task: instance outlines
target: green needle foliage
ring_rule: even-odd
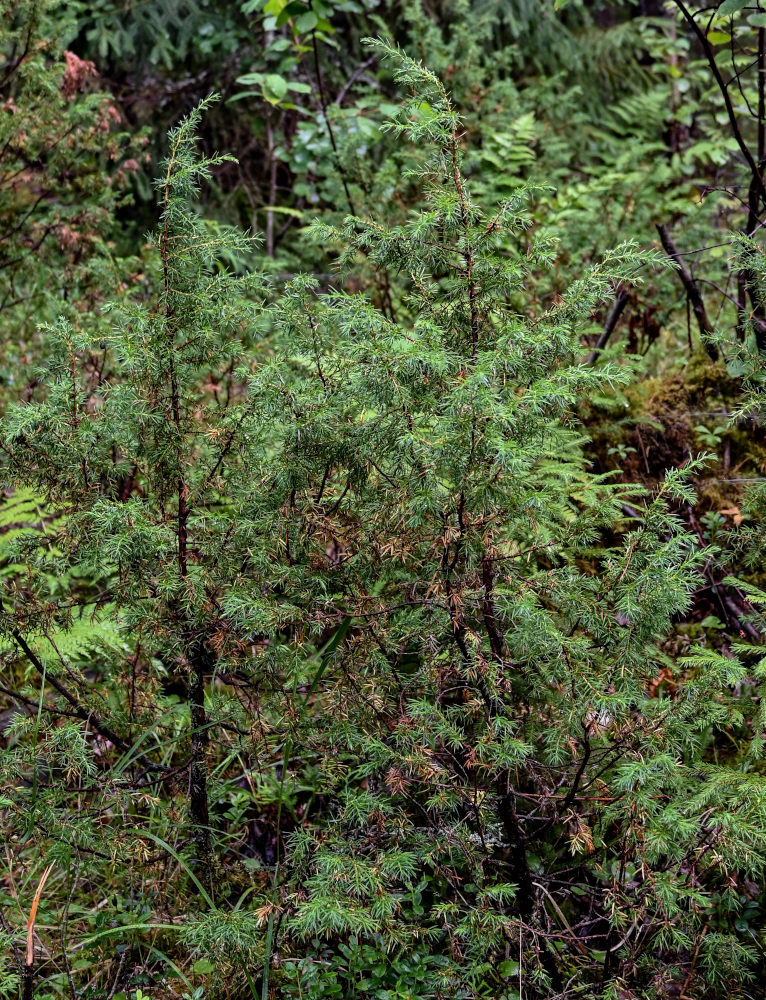
[[[404,225],[388,230],[373,221],[349,218],[341,232],[315,227],[317,239],[341,245],[340,267],[352,268],[360,254],[407,279],[406,321],[395,321],[360,295],[320,294],[311,280],[296,280],[278,311],[285,350],[255,377],[251,393],[266,402],[261,419],[280,424],[281,470],[274,479],[283,520],[277,531],[294,587],[302,587],[314,636],[350,621],[349,632],[315,694],[313,747],[339,808],[329,827],[293,834],[290,857],[306,869],[287,926],[305,940],[378,939],[382,948],[437,952],[445,960],[426,995],[498,995],[518,982],[524,996],[558,995],[572,979],[619,993],[622,972],[649,990],[672,979],[678,950],[693,949],[705,917],[732,870],[746,863],[755,877],[764,863],[756,834],[765,806],[759,784],[736,785],[726,769],[699,771],[708,733],[731,718],[720,692],[737,677],[736,667],[722,656],[689,681],[683,702],[650,696],[652,679],[666,662],[656,643],[688,605],[702,558],[672,510],[692,500],[686,472],[671,472],[641,514],[626,491],[589,472],[571,415],[575,402],[625,374],[608,366],[596,371],[582,365],[579,332],[594,306],[620,281],[633,281],[648,258],[625,246],[585,273],[550,310],[530,315],[523,303],[529,276],[552,263],[552,246],[531,242],[524,258],[511,251],[526,224],[521,193],[487,216],[473,202],[463,174],[460,121],[439,80],[407,57],[383,47],[409,97],[389,127],[431,151],[421,168],[422,210]],[[753,948],[732,938],[731,949],[744,980]],[[713,854],[706,846],[716,823],[737,816]],[[313,960],[298,965],[311,977]]]
[[[190,714],[189,801],[193,837],[208,885],[211,860],[205,753],[209,735],[203,688],[217,668],[215,606],[221,573],[228,581],[233,570],[227,554],[228,539],[238,521],[226,482],[241,462],[241,444],[236,437],[246,412],[242,376],[235,374],[253,340],[258,279],[232,277],[221,265],[221,255],[251,251],[247,236],[206,224],[191,205],[198,186],[223,157],[197,158],[193,141],[206,101],[170,135],[171,151],[159,186],[162,215],[155,242],[159,289],[158,299],[114,309],[110,334],[98,343],[63,321],[51,331],[52,357],[40,375],[46,391],[41,401],[15,408],[5,427],[14,474],[36,488],[67,519],[50,547],[34,553],[49,575],[88,583],[83,593],[63,600],[47,590],[45,576],[10,598],[18,616],[7,632],[39,674],[46,666],[43,654],[32,649],[52,631],[71,628],[74,614],[112,615],[131,655],[105,663],[100,680],[111,679],[125,697],[105,718],[79,707],[85,681],[61,656],[46,677],[73,711],[103,738],[127,753],[135,725],[155,727],[152,700],[158,683],[179,689]],[[144,756],[157,737],[129,754],[150,774],[166,774],[171,769]],[[143,661],[142,689],[137,688],[136,671]]]
[[[461,120],[439,78],[393,47],[373,41],[407,96],[387,128],[420,150],[418,207],[397,227],[350,215],[339,230],[317,224],[312,231],[348,276],[369,265],[396,275],[402,293],[395,305],[298,277],[270,301],[257,274],[231,275],[224,264],[253,252],[248,236],[204,221],[195,208],[199,189],[225,157],[199,157],[194,146],[206,100],[174,130],[158,187],[161,217],[152,245],[158,294],[115,305],[107,335],[58,323],[34,398],[11,409],[2,429],[10,480],[40,495],[58,516],[47,537],[21,535],[2,597],[2,656],[19,698],[0,761],[19,846],[36,850],[28,878],[49,858],[59,864],[71,902],[82,874],[95,881],[112,865],[130,891],[131,914],[83,940],[91,955],[107,955],[112,932],[132,955],[149,941],[167,970],[166,948],[215,995],[464,998],[639,997],[745,995],[759,959],[737,886],[763,878],[766,797],[760,773],[710,753],[715,733],[742,721],[736,693],[748,676],[737,660],[702,647],[680,662],[663,645],[674,618],[687,612],[706,557],[678,514],[695,500],[690,482],[701,461],[669,472],[651,497],[592,471],[576,406],[630,376],[627,366],[585,364],[581,335],[596,307],[658,260],[628,243],[589,268],[544,310],[528,290],[556,277],[553,242],[532,237],[526,203],[534,188],[520,188],[491,214],[474,201],[466,178]]]

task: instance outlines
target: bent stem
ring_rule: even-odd
[[[42,892],[46,882],[53,868],[53,862],[43,872],[37,887],[30,910],[27,927],[26,949],[23,982],[23,1000],[32,1000],[34,989],[34,933],[36,916]]]

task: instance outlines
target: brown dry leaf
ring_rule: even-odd
[[[744,518],[737,506],[733,506],[729,508],[720,509],[719,513],[732,518],[735,525],[739,526],[743,522]]]
[[[34,965],[34,932],[36,916],[42,891],[54,866],[52,862],[43,872],[37,887],[30,911],[27,928],[26,953],[25,960],[28,967]]]
[[[61,86],[61,94],[66,98],[70,98],[76,94],[88,78],[97,76],[95,64],[91,61],[81,59],[71,51],[65,51],[66,68]]]

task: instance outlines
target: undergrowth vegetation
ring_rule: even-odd
[[[766,265],[761,236],[766,209],[766,10],[759,1],[455,0],[438,6],[371,0],[28,1],[0,7],[0,385],[0,831],[0,998],[95,1000],[376,998],[380,1000],[745,1000],[762,996],[766,972],[766,656],[766,432]]]

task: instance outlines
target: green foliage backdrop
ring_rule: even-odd
[[[0,412],[0,831],[0,997],[100,1000],[367,997],[383,1000],[717,1000],[761,997],[766,976],[764,609],[766,262],[766,10],[760,2],[455,0],[451,2],[138,0],[28,2],[0,7]]]

